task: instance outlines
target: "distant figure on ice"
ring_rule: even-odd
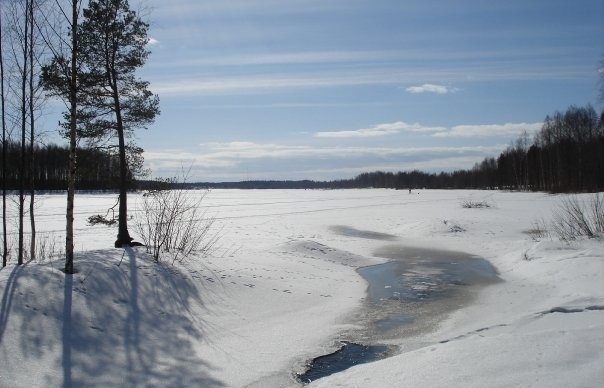
[[[409,188],[409,194],[411,194],[412,190],[413,189]]]

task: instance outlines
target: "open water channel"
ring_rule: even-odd
[[[333,353],[321,356],[311,360],[305,373],[298,375],[299,381],[310,382],[356,365],[374,361],[388,357],[398,352],[398,347],[391,345],[395,340],[432,331],[452,311],[470,303],[472,298],[481,287],[499,281],[496,269],[486,260],[466,253],[431,249],[408,247],[391,243],[377,250],[375,256],[390,259],[384,263],[361,268],[357,271],[368,283],[367,296],[363,310],[359,315],[362,329],[353,335],[350,341],[342,341],[339,349]],[[331,229],[339,234],[360,238],[369,238],[387,241],[395,241],[395,236],[374,232],[357,230],[349,227],[335,226]]]

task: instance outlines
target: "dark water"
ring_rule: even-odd
[[[356,365],[373,361],[384,358],[388,351],[388,347],[380,345],[364,345],[348,342],[342,342],[342,347],[333,353],[315,358],[310,364],[308,370],[303,374],[298,375],[299,380],[305,383],[309,383],[320,378],[342,371]]]
[[[361,333],[356,333],[356,338],[362,338],[369,344],[343,342],[344,346],[334,353],[316,358],[309,363],[309,369],[298,378],[305,383],[346,369],[355,365],[374,361],[387,357],[392,353],[387,346],[380,345],[380,341],[398,339],[432,330],[448,313],[470,303],[474,294],[480,287],[499,281],[496,270],[487,260],[461,252],[414,248],[393,245],[382,248],[375,252],[376,256],[391,259],[385,263],[361,268],[357,271],[368,283],[367,297],[364,309],[359,319],[364,329]]]

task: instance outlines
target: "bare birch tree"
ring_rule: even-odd
[[[57,8],[67,24],[67,33],[63,34],[63,28],[52,26],[48,30],[52,31],[53,37],[47,37],[48,46],[52,52],[52,61],[42,69],[42,76],[44,88],[51,93],[62,98],[68,106],[67,120],[64,124],[68,129],[69,145],[68,179],[67,192],[65,257],[65,265],[64,270],[66,274],[74,274],[74,232],[73,228],[74,212],[75,188],[77,166],[76,162],[77,154],[77,121],[79,58],[78,33],[78,22],[81,4],[81,0],[71,0],[68,7],[55,0]],[[70,36],[70,40],[65,38]]]
[[[3,29],[2,18],[3,8],[0,8],[0,87],[1,109],[2,141],[2,213],[3,235],[3,242],[2,265],[4,268],[7,264],[8,250],[7,240],[6,203],[6,163],[7,165],[6,156],[7,152],[6,121],[5,98],[5,87],[4,60]]]

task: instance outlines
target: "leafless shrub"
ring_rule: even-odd
[[[485,200],[480,201],[476,201],[467,199],[467,200],[462,201],[461,204],[462,208],[489,208],[493,207],[492,204]]]
[[[35,255],[32,255],[30,249],[30,234],[24,235],[24,249],[23,253],[24,261],[30,261],[33,257],[35,262],[43,263],[47,260],[51,260],[54,258],[64,256],[64,247],[60,238],[51,233],[39,233],[36,238]],[[8,255],[8,260],[9,262],[17,256],[17,236],[15,233],[14,238],[7,239]]]
[[[593,238],[604,233],[604,199],[601,194],[594,194],[590,199],[586,205],[579,200],[577,196],[570,196],[563,199],[554,214],[552,224],[552,229],[555,235],[562,240],[568,242],[576,240],[579,237],[584,237]]]
[[[549,229],[546,221],[542,218],[534,221],[533,222],[530,229],[523,231],[530,236],[533,241],[538,241],[545,238],[548,238],[550,235]]]
[[[461,226],[455,222],[454,221],[444,220],[443,219],[443,224],[447,226],[449,232],[454,233],[466,232],[466,229]]]
[[[200,195],[198,190],[161,189],[149,191],[143,194],[140,208],[135,218],[135,227],[148,252],[159,262],[165,254],[172,262],[184,260],[193,254],[208,254],[215,244],[218,236],[210,233],[213,225],[213,219],[207,217],[202,208],[202,201],[205,196],[206,192]]]
[[[64,247],[62,244],[63,241],[58,238],[53,234],[44,234],[38,238],[36,246],[36,254],[35,256],[38,261],[42,262],[46,260],[50,260],[53,258],[64,256]]]
[[[590,215],[595,228],[598,233],[604,233],[604,193],[597,193],[592,195],[590,202]]]

